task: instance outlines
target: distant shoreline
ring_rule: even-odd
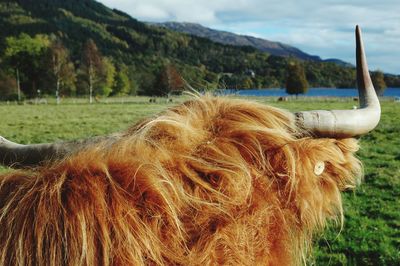
[[[306,97],[358,97],[358,92],[356,88],[310,88],[306,94],[300,94],[297,96]],[[287,94],[285,89],[273,88],[275,89],[263,89],[233,90],[235,89],[218,90],[218,94],[225,95],[253,96],[264,96],[283,97],[287,97],[292,95]],[[400,97],[400,88],[387,88],[384,92],[383,97]]]

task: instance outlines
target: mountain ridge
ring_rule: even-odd
[[[251,46],[256,48],[261,51],[270,53],[270,54],[278,56],[292,56],[303,60],[322,61],[319,56],[311,55],[308,54],[295,47],[283,43],[264,39],[247,35],[236,34],[231,32],[212,29],[197,23],[183,22],[171,22],[157,23],[149,23],[151,24],[160,26],[177,31],[205,38],[208,38],[215,42],[237,46]]]
[[[273,55],[287,57],[294,57],[302,60],[306,60],[318,62],[332,62],[342,66],[354,67],[349,63],[336,58],[322,59],[317,55],[311,55],[294,46],[277,41],[273,41],[258,37],[248,35],[236,34],[231,32],[209,28],[197,23],[185,22],[180,22],[168,21],[170,22],[157,23],[147,22],[151,25],[156,25],[180,32],[211,39],[211,40],[219,43],[240,46],[250,46],[264,52],[267,52]]]

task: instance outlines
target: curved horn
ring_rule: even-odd
[[[35,166],[47,161],[52,160],[60,159],[79,150],[83,149],[93,144],[103,141],[109,142],[110,144],[119,138],[118,134],[108,136],[91,138],[89,139],[55,143],[36,144],[24,145],[12,142],[0,136],[0,165],[3,165],[16,168]]]
[[[360,30],[359,26],[356,26],[356,46],[357,68],[357,83],[359,94],[360,104],[360,108],[356,110],[319,110],[299,112],[295,114],[296,116],[296,122],[298,126],[320,137],[332,137],[341,138],[359,136],[367,133],[376,127],[379,122],[381,111],[380,104],[371,80],[369,73]]]

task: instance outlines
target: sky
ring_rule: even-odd
[[[337,58],[355,65],[355,42],[354,31],[355,25],[360,25],[362,32],[370,70],[381,70],[387,73],[400,74],[400,0],[274,0],[211,0],[207,1],[197,0],[97,0],[109,7],[118,9],[141,21],[156,22],[162,22],[171,21],[199,23],[209,28],[258,37],[273,41],[277,41],[292,45],[310,54],[319,56],[324,59],[331,58]]]

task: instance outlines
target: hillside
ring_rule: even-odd
[[[322,61],[319,56],[311,55],[308,54],[295,47],[282,43],[254,37],[251,36],[235,34],[230,32],[216,30],[214,29],[208,28],[196,23],[164,22],[166,23],[153,23],[156,25],[167,28],[172,30],[210,39],[211,40],[219,43],[237,46],[250,46],[264,52],[267,52],[273,55],[289,57],[290,56],[303,60],[318,61]]]
[[[108,86],[101,93],[105,95],[116,93],[112,84],[120,73],[124,74],[121,80],[129,80],[130,90],[122,93],[137,94],[154,94],[153,87],[163,80],[160,76],[167,66],[173,66],[184,79],[197,89],[224,87],[234,88],[258,88],[283,87],[285,83],[287,65],[295,59],[271,55],[249,46],[235,46],[217,43],[205,38],[193,36],[154,26],[147,25],[118,10],[111,9],[95,1],[89,0],[27,0],[9,1],[0,1],[0,58],[1,68],[0,77],[5,76],[9,78],[15,75],[16,67],[7,59],[6,52],[10,50],[10,37],[21,39],[21,33],[26,33],[32,38],[42,38],[44,43],[58,41],[66,48],[75,72],[70,75],[75,77],[70,80],[70,89],[66,88],[64,94],[87,94],[87,84],[82,80],[83,52],[85,43],[90,39],[96,44],[102,56],[106,57],[109,70],[114,79],[107,78]],[[355,73],[353,68],[345,68],[332,63],[306,61],[302,63],[311,86],[336,87],[353,87],[355,83]],[[32,96],[40,86],[43,93],[52,93],[50,84],[45,86],[42,62],[48,47],[42,47],[41,54],[36,55],[35,64],[31,61],[26,64],[37,65],[37,69],[27,68],[20,73],[22,90],[28,96]]]
[[[340,66],[355,67],[351,64],[338,59],[332,58],[323,60],[318,55],[310,55],[295,47],[290,45],[251,36],[235,34],[230,32],[222,31],[208,28],[196,23],[164,22],[166,23],[149,23],[151,24],[167,28],[176,31],[193,35],[195,36],[207,38],[215,42],[231,45],[240,46],[251,46],[261,51],[270,53],[272,55],[287,57],[293,57],[302,60],[321,62],[332,62],[337,64]]]

